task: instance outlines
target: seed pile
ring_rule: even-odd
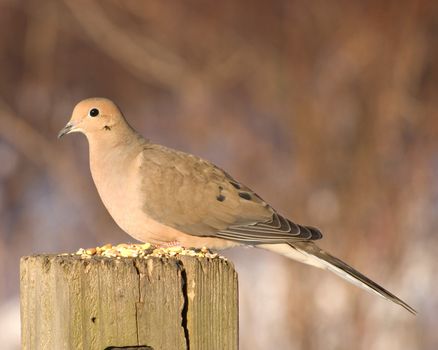
[[[220,254],[210,252],[207,248],[203,248],[195,250],[193,249],[187,249],[181,246],[161,247],[157,247],[149,243],[137,244],[129,244],[123,243],[118,245],[106,244],[100,247],[90,248],[85,249],[81,248],[75,253],[70,255],[77,255],[84,259],[88,259],[94,256],[100,256],[110,258],[118,258],[116,259],[127,258],[166,257],[189,256],[216,259],[214,258],[226,259],[225,257],[218,255]]]

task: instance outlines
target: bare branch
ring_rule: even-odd
[[[151,40],[143,37],[139,38],[117,26],[107,17],[99,6],[93,1],[76,0],[74,1],[64,0],[64,2],[79,23],[98,47],[111,57],[120,63],[134,75],[148,81],[152,79],[173,89],[180,89],[180,82],[188,68],[184,63],[181,58],[167,50]]]

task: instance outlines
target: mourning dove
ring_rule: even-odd
[[[306,264],[331,271],[356,285],[379,295],[400,305],[412,313],[417,312],[406,303],[339,259],[322,250],[313,242],[323,237],[321,232],[313,227],[296,224],[281,215],[252,190],[212,163],[195,156],[153,143],[139,135],[127,122],[118,107],[110,100],[103,98],[90,98],[77,103],[69,122],[59,133],[59,137],[72,132],[82,132],[87,138],[89,143],[90,167],[93,179],[102,201],[117,224],[126,232],[139,241],[161,245],[170,244],[197,248],[206,247],[219,250],[241,245],[248,245],[269,250]]]

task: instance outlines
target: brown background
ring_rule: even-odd
[[[241,349],[438,349],[437,245],[438,177],[438,95],[438,2],[429,1],[214,1],[48,1],[24,1],[0,0],[0,324],[2,349],[18,349],[18,257],[39,252],[63,252],[105,243],[131,240],[114,223],[101,204],[89,175],[86,139],[76,135],[57,141],[56,133],[68,120],[74,104],[87,96],[109,96],[120,105],[131,124],[152,140],[208,158],[251,187],[281,212],[297,222],[318,226],[326,233],[321,245],[369,275],[416,307],[420,314],[415,318],[402,309],[354,287],[332,275],[256,249],[237,249],[227,253],[240,272]]]

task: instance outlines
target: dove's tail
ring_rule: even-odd
[[[333,256],[321,249],[315,244],[312,242],[297,242],[292,244],[278,244],[260,245],[259,247],[274,251],[290,258],[313,266],[331,271],[344,279],[361,288],[372,292],[401,306],[413,314],[417,313],[415,309],[414,309],[405,302],[367,277],[341,260]]]

